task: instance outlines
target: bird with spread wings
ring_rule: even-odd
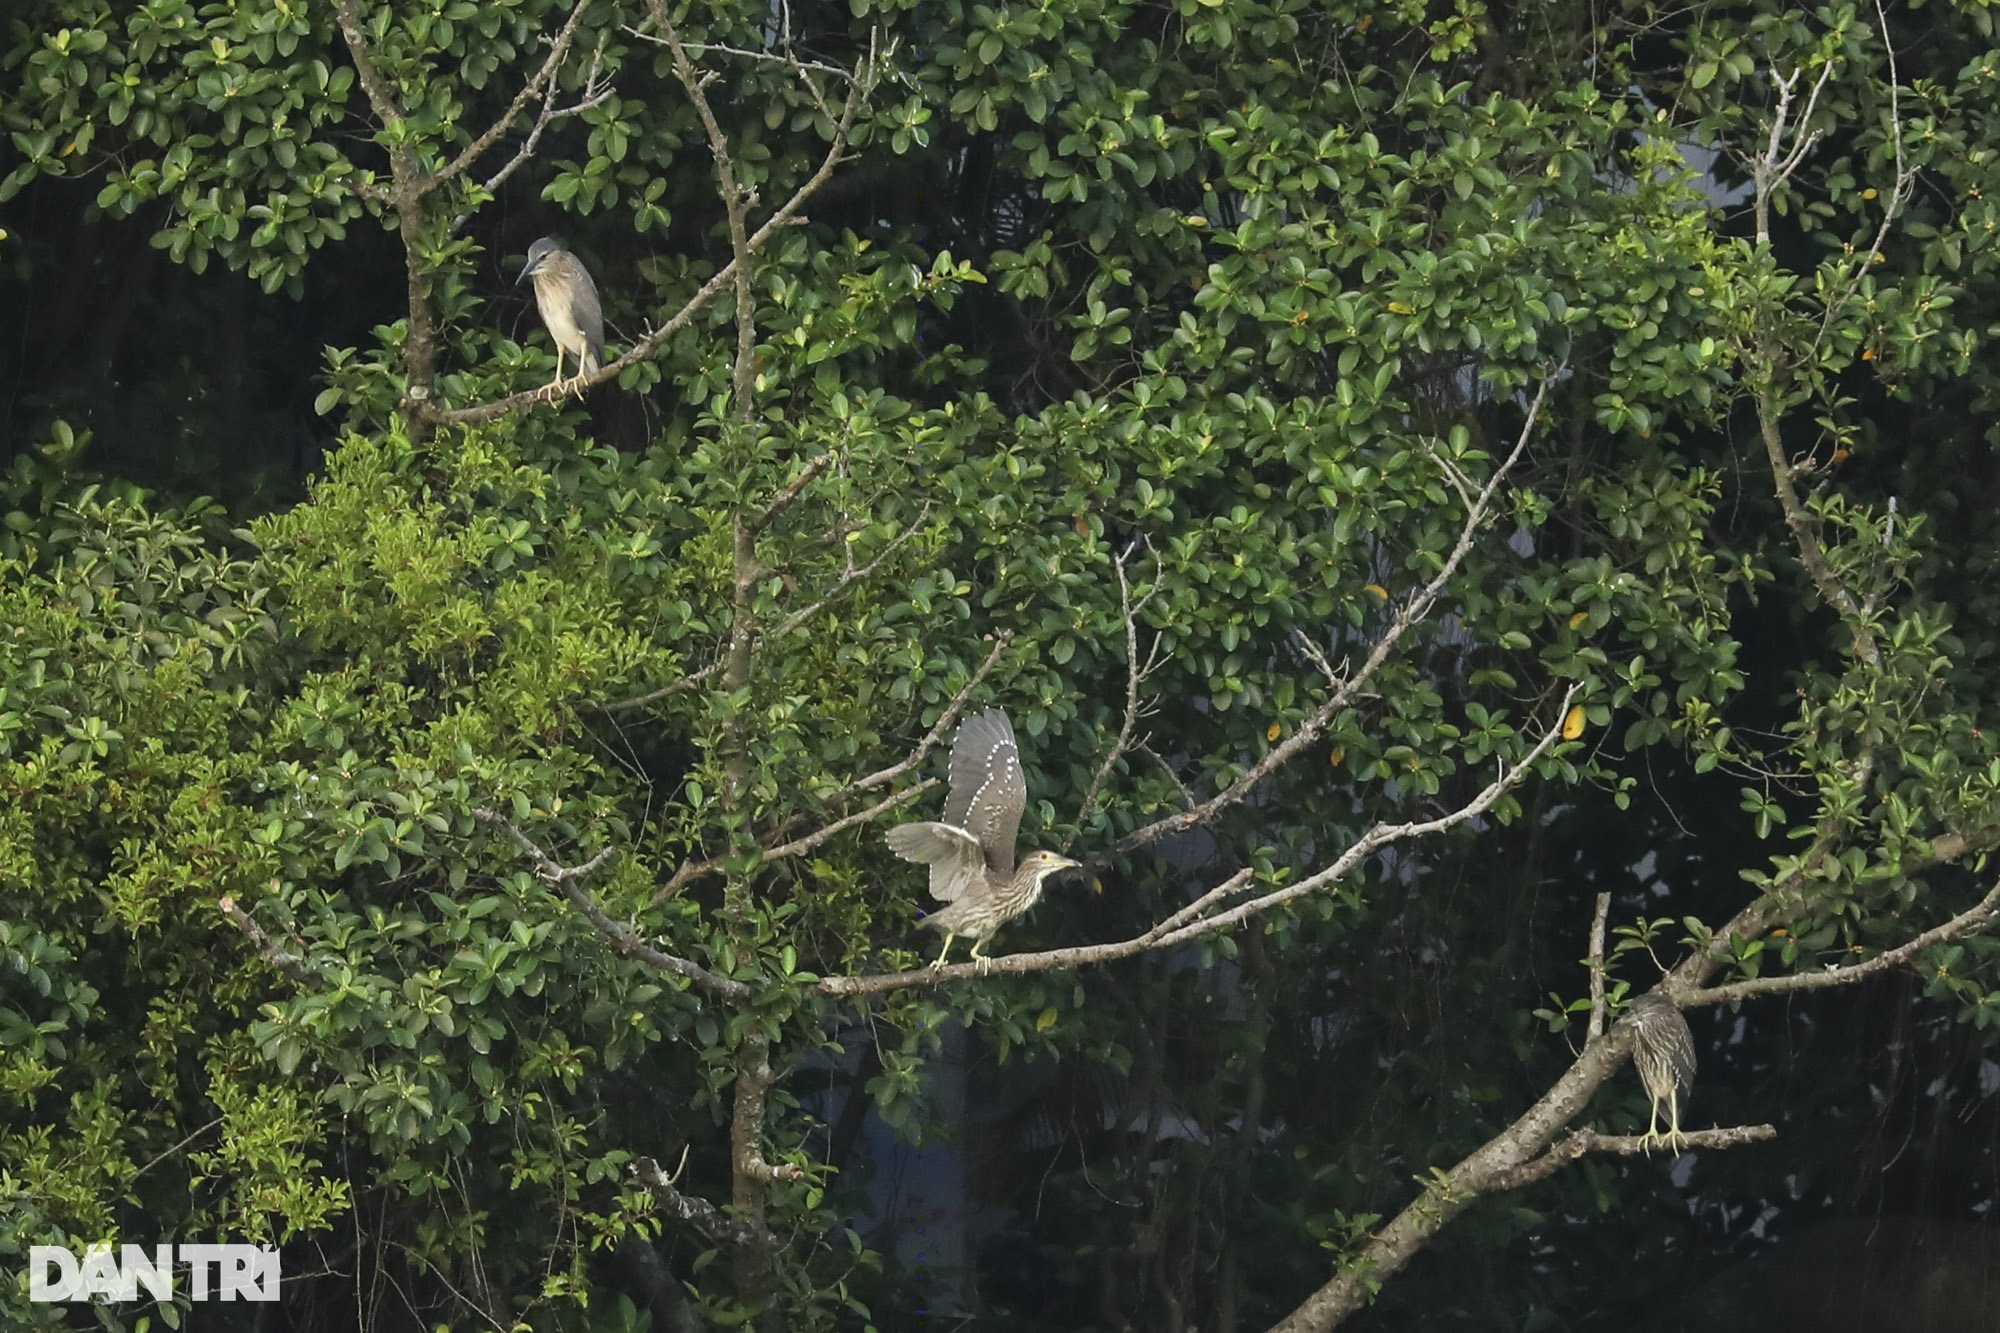
[[[1027,799],[1027,785],[1012,724],[1004,711],[993,707],[965,718],[954,737],[948,768],[948,792],[942,821],[902,824],[887,831],[886,842],[900,858],[929,866],[929,892],[946,906],[925,916],[925,923],[944,932],[944,946],[932,967],[942,967],[956,937],[972,939],[971,958],[985,964],[982,946],[1003,924],[1028,910],[1040,898],[1045,878],[1079,863],[1053,852],[1036,849],[1015,866],[1015,842]]]

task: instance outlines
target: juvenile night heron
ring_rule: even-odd
[[[1015,866],[1015,840],[1028,795],[1012,724],[1003,710],[989,709],[964,719],[954,738],[948,767],[949,781],[943,822],[908,823],[887,830],[886,842],[903,859],[929,866],[929,892],[946,906],[924,917],[925,923],[944,932],[944,947],[932,967],[942,967],[956,937],[972,939],[972,959],[985,963],[980,947],[1005,923],[1035,905],[1047,876],[1079,864],[1054,852],[1035,850]]]
[[[577,383],[599,371],[603,353],[603,318],[598,292],[589,272],[575,255],[561,248],[552,238],[542,237],[529,246],[526,264],[515,285],[533,277],[536,306],[557,348],[556,376],[549,386],[550,391],[564,384],[562,371],[565,352],[578,362]]]
[[[1686,1142],[1679,1125],[1679,1100],[1689,1095],[1697,1065],[1693,1034],[1677,1006],[1664,995],[1649,992],[1633,1001],[1626,1017],[1634,1032],[1633,1060],[1652,1105],[1648,1130],[1642,1139],[1649,1154],[1654,1144],[1663,1143],[1678,1152]],[[1663,1101],[1669,1110],[1669,1130],[1663,1137],[1657,1129],[1658,1112]]]

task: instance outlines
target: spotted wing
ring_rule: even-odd
[[[979,842],[989,874],[1007,880],[1014,870],[1017,833],[1027,799],[1027,787],[1014,732],[1005,711],[988,709],[963,720],[954,739],[949,764],[949,789],[945,809],[945,821],[969,832]]]
[[[951,903],[982,877],[983,859],[979,841],[966,830],[946,823],[918,822],[895,826],[886,831],[885,840],[892,851],[903,859],[930,866],[929,891],[940,902]]]

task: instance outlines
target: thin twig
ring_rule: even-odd
[[[832,586],[814,602],[787,617],[765,633],[765,640],[782,637],[796,630],[818,615],[850,589],[870,577],[898,550],[922,531],[929,513],[928,504],[912,524],[890,542],[865,566],[854,566],[850,549],[847,553],[847,566]],[[643,707],[699,686],[715,675],[725,664],[724,659],[718,659],[706,667],[641,695],[600,705],[604,712],[615,713]]]
[[[526,106],[546,85],[550,85],[566,56],[580,22],[590,7],[591,0],[578,0],[552,45],[550,52],[534,75],[525,83],[502,115],[471,143],[464,148],[455,159],[426,178],[418,193],[429,193],[462,174],[510,128]],[[549,97],[552,103],[554,90],[551,85]]]
[[[1134,601],[1125,565],[1132,549],[1128,546],[1114,557],[1114,570],[1119,584],[1121,617],[1125,640],[1126,674],[1126,695],[1120,730],[1113,744],[1094,773],[1080,804],[1075,822],[1080,831],[1095,807],[1097,799],[1117,763],[1133,748],[1137,723],[1147,710],[1142,707],[1141,691],[1143,683],[1159,664],[1162,637],[1155,633],[1152,647],[1143,663],[1140,659],[1137,618],[1159,590],[1160,561],[1149,540],[1144,545],[1154,556],[1154,580],[1144,595]],[[1061,850],[1069,849],[1067,841]]]
[[[833,806],[853,796],[891,783],[923,762],[926,756],[937,746],[1012,641],[1012,630],[1000,633],[988,655],[946,707],[937,722],[913,750],[900,761],[854,781],[819,799],[822,808]],[[856,816],[849,816],[808,837],[787,843],[779,843],[805,825],[804,815],[794,815],[766,837],[765,861],[797,856],[820,845],[839,832],[890,811],[937,784],[935,779],[927,779]],[[689,883],[722,870],[725,858],[716,857],[686,859],[652,897],[655,905],[676,897]]]

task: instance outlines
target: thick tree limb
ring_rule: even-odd
[[[1543,1178],[1564,1163],[1567,1146],[1551,1148],[1563,1128],[1584,1112],[1593,1094],[1629,1057],[1633,1033],[1628,1024],[1613,1024],[1603,1035],[1587,1041],[1582,1052],[1542,1097],[1511,1125],[1440,1176],[1368,1241],[1361,1251],[1269,1333],[1325,1333],[1368,1301],[1374,1287],[1408,1263],[1441,1230],[1481,1195]],[[1670,971],[1659,987],[1679,1003],[1714,1003],[1732,997],[1733,986],[1703,991],[1699,983],[1728,962],[1728,939],[1759,939],[1788,904],[1796,904],[1817,862],[1810,855],[1788,878],[1738,913],[1718,935],[1711,952],[1693,954]],[[1925,948],[1983,926],[2000,903],[2000,888],[1975,907],[1891,952],[1899,963]],[[1953,835],[1932,841],[1933,850],[1941,861],[1968,854],[1992,839]],[[1728,1136],[1705,1146],[1729,1146],[1762,1138],[1762,1125],[1696,1133]],[[1836,980],[1813,983],[1817,986],[1853,983],[1884,969],[1859,965],[1838,971]],[[1615,1138],[1592,1134],[1584,1151]]]
[[[677,1189],[677,1174],[669,1176],[654,1158],[638,1158],[632,1165],[633,1176],[649,1190],[668,1215],[693,1225],[717,1245],[731,1248],[752,1244],[757,1239],[754,1229],[747,1223],[728,1214],[705,1199],[683,1193]]]
[[[399,237],[403,245],[406,282],[406,333],[402,356],[407,390],[403,407],[414,429],[421,426],[432,406],[437,346],[436,322],[425,277],[427,266],[422,243],[424,174],[414,150],[398,133],[405,116],[399,95],[375,63],[356,0],[335,0],[335,15],[366,98],[386,137],[392,180],[386,192],[387,203],[396,216]]]
[[[1607,1010],[1605,999],[1605,949],[1611,893],[1605,892],[1597,895],[1593,919],[1588,942],[1587,964],[1589,973],[1590,1016],[1587,1029],[1587,1040],[1595,1040],[1602,1036],[1606,1026]]]

